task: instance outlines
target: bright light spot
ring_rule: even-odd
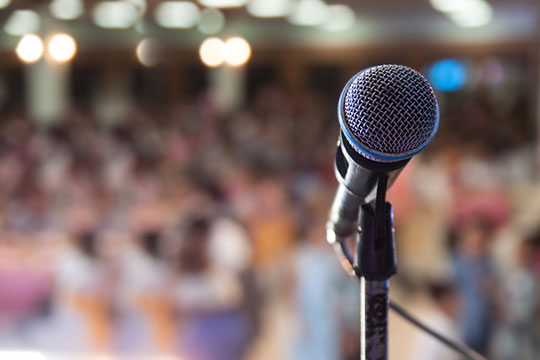
[[[464,11],[475,4],[482,2],[484,0],[430,0],[433,7],[437,10],[441,12],[450,13],[458,11]]]
[[[35,351],[0,351],[0,358],[2,359],[17,360],[47,360],[47,357],[42,353]]]
[[[123,29],[131,27],[139,17],[139,14],[136,7],[130,1],[103,1],[96,5],[93,10],[93,19],[95,24],[104,28],[119,29]]]
[[[293,13],[287,19],[293,24],[303,26],[315,26],[323,24],[327,19],[329,15],[329,11],[328,6],[324,1],[318,0],[300,0],[297,4],[295,9]]]
[[[243,6],[247,4],[248,0],[199,0],[199,3],[204,6],[214,8],[224,8],[239,7]],[[266,0],[269,1],[276,1],[274,0]]]
[[[140,17],[141,16],[146,12],[147,6],[146,0],[124,0],[134,6]]]
[[[160,45],[158,41],[154,39],[150,38],[146,38],[141,40],[137,46],[136,51],[136,55],[138,60],[141,64],[145,66],[150,67],[154,66],[158,64],[160,60]]]
[[[35,62],[40,59],[43,54],[44,50],[44,46],[42,41],[37,35],[33,34],[25,34],[21,39],[17,45],[16,49],[16,53],[20,60],[26,63],[31,63]]]
[[[190,28],[196,25],[200,18],[200,13],[198,7],[190,1],[166,1],[159,4],[155,12],[155,18],[157,23],[161,26],[167,28]]]
[[[225,60],[226,50],[226,46],[224,42],[220,39],[215,37],[206,39],[201,45],[199,50],[199,54],[201,59],[204,64],[210,67],[216,67],[222,64]]]
[[[52,36],[48,42],[47,46],[48,54],[52,59],[58,62],[66,62],[72,59],[75,55],[77,50],[77,46],[75,41],[73,37],[68,34],[60,33]]]
[[[354,26],[356,20],[356,16],[354,11],[350,7],[346,5],[329,5],[329,15],[327,20],[322,26],[324,30],[331,31],[343,31],[348,29]]]
[[[0,0],[0,9],[4,8],[10,5],[11,1],[12,0]]]
[[[467,71],[463,63],[454,59],[448,59],[439,61],[432,65],[429,74],[431,82],[434,88],[441,91],[448,91],[446,92],[457,91],[463,87],[467,80]]]
[[[449,18],[454,21],[458,25],[464,27],[477,27],[482,26],[487,24],[491,21],[493,14],[492,8],[487,3],[481,2],[477,2],[470,7],[465,10],[453,12],[448,14]]]
[[[268,18],[275,17],[283,17],[289,15],[291,11],[292,5],[290,0],[252,0],[247,6],[247,11],[252,15],[258,17]]]
[[[464,27],[476,27],[485,25],[491,21],[493,15],[493,11],[490,5],[484,0],[430,0],[433,7],[438,10],[445,13],[448,17],[458,25]]]
[[[225,44],[226,48],[225,56],[225,60],[229,65],[234,66],[240,66],[245,64],[249,59],[251,55],[251,49],[249,43],[244,39],[240,37],[234,37],[227,40]]]
[[[41,20],[39,16],[35,11],[29,10],[16,10],[8,19],[3,29],[10,35],[18,36],[23,35],[28,33],[37,32],[40,26]]]
[[[206,9],[202,10],[200,20],[198,26],[199,31],[205,34],[214,34],[220,32],[223,28],[225,24],[225,17],[221,11],[217,9],[211,8]]]
[[[49,9],[52,15],[56,18],[63,20],[72,20],[77,18],[83,14],[84,8],[82,0],[54,0],[49,4]]]
[[[465,27],[480,27],[486,25],[490,22],[491,18],[491,15],[487,16],[488,15],[484,16],[450,16],[450,17],[458,26]]]

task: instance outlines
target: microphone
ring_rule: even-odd
[[[387,182],[387,188],[391,185],[412,156],[420,152],[431,142],[437,131],[439,120],[439,107],[433,90],[427,80],[418,72],[408,67],[400,65],[381,65],[365,69],[351,78],[344,88],[340,96],[338,106],[338,115],[340,130],[335,161],[335,173],[339,184],[333,204],[331,208],[327,225],[327,239],[331,244],[353,235],[357,231],[359,211],[360,206],[373,200],[376,196],[379,179],[384,178]]]

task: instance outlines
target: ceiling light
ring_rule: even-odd
[[[84,10],[83,4],[82,0],[54,0],[49,4],[49,9],[52,15],[56,18],[63,20],[72,20],[77,18],[81,16]]]
[[[161,26],[167,28],[190,28],[196,25],[200,18],[200,12],[197,6],[191,2],[187,1],[166,1],[159,4],[155,12],[155,18],[157,23]]]
[[[12,0],[0,0],[0,9],[4,8],[10,5],[11,1]]]
[[[147,6],[146,0],[123,0],[133,5],[139,15],[140,16],[141,16],[146,12]]]
[[[215,34],[219,32],[224,28],[225,22],[225,17],[221,11],[217,9],[212,8],[208,8],[201,11],[201,14],[198,26],[199,31],[205,34]]]
[[[239,7],[243,6],[247,4],[248,0],[199,0],[199,3],[204,6],[214,8],[224,8]],[[269,1],[276,1],[274,0],[266,0]]]
[[[33,63],[37,61],[42,57],[44,50],[43,42],[37,35],[33,34],[25,34],[18,43],[16,49],[16,53],[20,60],[26,63]]]
[[[204,64],[210,67],[216,67],[220,65],[225,61],[226,47],[224,42],[220,39],[215,37],[206,39],[201,45],[199,50],[199,54],[201,59]]]
[[[94,7],[92,15],[94,23],[100,27],[114,29],[123,29],[131,27],[139,17],[138,11],[134,5],[128,1],[104,1],[99,3]]]
[[[247,6],[247,11],[252,15],[258,17],[268,18],[275,17],[283,17],[289,15],[291,11],[292,7],[291,0],[252,0]]]
[[[487,25],[490,21],[492,17],[455,17],[451,16],[451,18],[456,25],[463,27],[479,27]]]
[[[158,41],[154,39],[150,38],[146,38],[141,40],[137,46],[136,51],[136,55],[138,60],[141,64],[145,66],[150,67],[154,66],[158,64],[160,60],[160,45]]]
[[[449,18],[453,21],[458,25],[464,27],[476,27],[483,26],[487,24],[491,21],[493,15],[493,11],[491,7],[487,3],[479,2],[472,6],[466,10],[453,12],[447,14]]]
[[[7,33],[11,35],[18,36],[38,31],[41,23],[41,20],[39,16],[35,11],[31,10],[15,10],[12,14],[8,19],[5,24],[4,29]]]
[[[484,2],[481,0],[430,0],[433,7],[437,10],[441,12],[449,13],[457,11],[464,11],[475,4]]]
[[[59,33],[52,36],[48,42],[47,46],[48,54],[52,59],[58,62],[66,62],[72,60],[76,53],[77,49],[77,45],[74,39],[71,35],[63,33]]]
[[[327,20],[329,13],[328,5],[324,1],[318,0],[300,0],[296,5],[296,7],[293,12],[287,19],[293,24],[303,26],[315,26],[323,24]]]
[[[251,48],[248,42],[244,39],[240,37],[234,37],[229,39],[225,43],[225,60],[229,65],[234,66],[240,66],[245,64],[249,59],[251,55]]]
[[[355,12],[349,7],[350,6],[337,4],[335,5],[329,5],[329,13],[328,17],[326,21],[322,26],[323,29],[329,31],[343,31],[348,29],[355,25],[356,17]]]

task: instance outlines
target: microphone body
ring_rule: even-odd
[[[378,163],[362,157],[354,151],[348,143],[344,141],[341,133],[338,143],[334,168],[336,177],[339,184],[329,215],[329,230],[336,235],[338,239],[343,239],[354,234],[357,230],[358,216],[358,212],[361,205],[374,199],[377,189],[378,180],[382,174],[388,176],[388,187],[391,186],[410,159],[407,159],[392,163]]]

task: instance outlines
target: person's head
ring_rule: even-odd
[[[209,220],[205,218],[197,217],[188,220],[181,230],[181,243],[178,255],[178,270],[185,273],[196,273],[204,271],[208,267],[209,263],[207,247],[208,243],[210,225]]]
[[[204,216],[212,213],[217,205],[221,203],[223,199],[223,195],[220,186],[212,176],[206,172],[196,168],[192,168],[182,175],[182,184],[184,187],[184,192],[182,195],[184,201],[189,204],[190,208],[189,213],[200,216]]]
[[[141,248],[149,255],[155,258],[159,258],[161,254],[161,236],[160,232],[156,229],[152,229],[144,232],[140,235],[140,240],[139,238]]]
[[[536,230],[527,234],[521,243],[518,252],[518,259],[521,264],[525,266],[533,266],[536,261],[538,260],[538,256],[540,248],[540,229],[536,229]]]
[[[92,230],[84,230],[75,235],[74,242],[76,249],[89,258],[94,259],[98,257],[98,243],[96,233]]]
[[[492,227],[488,222],[481,219],[473,219],[466,222],[458,229],[458,248],[461,253],[469,257],[475,258],[484,256],[488,249],[489,241],[493,232]]]

